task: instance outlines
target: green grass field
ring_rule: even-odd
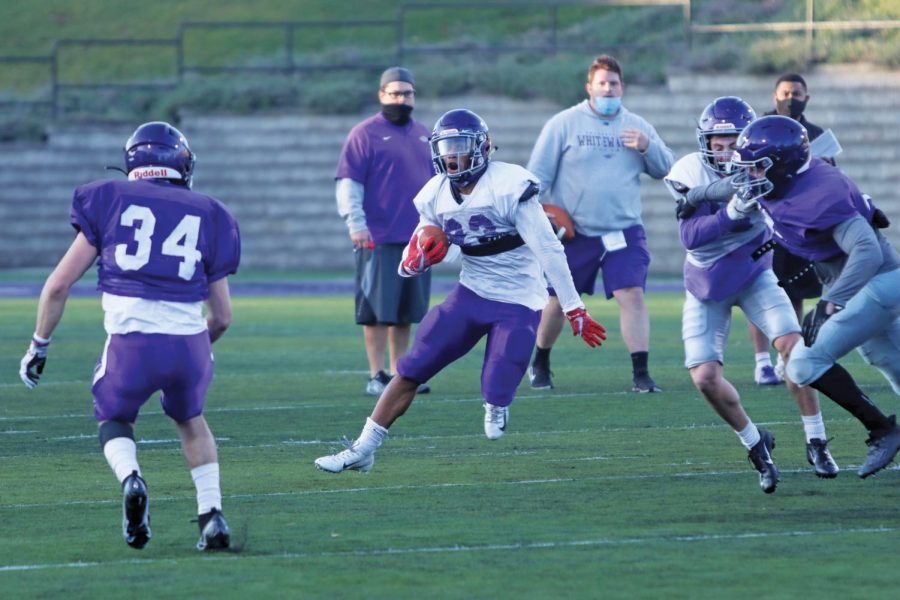
[[[370,474],[327,475],[312,467],[315,457],[339,449],[341,436],[355,437],[374,402],[363,394],[365,360],[349,297],[236,298],[234,327],[216,346],[217,376],[208,398],[206,416],[219,440],[225,513],[233,530],[234,552],[209,556],[196,552],[195,495],[173,429],[155,399],[147,404],[137,427],[139,457],[150,489],[153,539],[144,551],[128,549],[121,537],[119,488],[98,447],[91,410],[90,375],[104,337],[98,300],[73,298],[53,340],[47,370],[38,389],[28,392],[15,372],[32,327],[36,300],[0,300],[0,458],[0,589],[4,598],[96,598],[129,596],[155,598],[512,598],[895,598],[898,579],[895,556],[900,528],[900,472],[894,468],[863,482],[854,473],[865,453],[863,428],[827,400],[823,408],[834,455],[845,471],[834,481],[817,480],[805,462],[800,416],[783,388],[758,389],[752,382],[752,353],[742,318],[736,316],[726,370],[754,420],[775,433],[782,480],[775,495],[764,495],[736,437],[699,398],[681,365],[680,296],[653,293],[648,299],[653,323],[651,367],[665,394],[641,396],[630,393],[630,362],[619,335],[615,304],[592,298],[587,308],[612,331],[608,344],[595,351],[566,336],[553,353],[556,390],[538,393],[522,385],[506,436],[493,443],[483,437],[478,349],[432,380],[433,394],[421,397],[393,428]],[[854,355],[845,362],[882,407],[897,412],[900,403],[880,376]]]

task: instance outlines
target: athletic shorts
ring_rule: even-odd
[[[404,278],[396,273],[406,244],[383,244],[371,249],[355,249],[356,275],[355,281],[356,285],[355,303],[356,323],[360,325],[407,325],[420,322],[427,311],[430,299],[431,277],[430,271],[416,277]]]
[[[541,313],[522,305],[495,301],[484,298],[458,283],[445,301],[430,310],[416,330],[415,339],[410,351],[398,361],[397,370],[400,375],[418,383],[424,383],[448,365],[466,354],[486,335],[487,341],[481,377],[481,390],[485,401],[495,406],[507,406],[514,400],[516,390],[526,372],[534,345]]]
[[[689,369],[708,362],[718,362],[724,365],[724,350],[730,330],[732,306],[741,307],[748,320],[760,328],[770,341],[791,333],[800,333],[800,327],[788,296],[778,284],[773,272],[766,269],[749,285],[730,298],[720,301],[701,301],[687,291],[683,311],[682,333],[685,349],[685,367]]]
[[[900,311],[900,269],[876,275],[858,292],[850,299],[845,307],[822,324],[813,345],[809,348],[803,342],[795,344],[786,367],[789,378],[800,386],[809,385],[823,375],[831,366],[854,348],[859,347],[867,362],[879,368],[896,393],[900,392]]]
[[[593,295],[598,272],[602,269],[603,284],[606,298],[611,299],[615,290],[637,287],[645,291],[650,259],[650,255],[643,226],[635,225],[623,231],[626,244],[625,248],[611,251],[607,251],[602,238],[579,235],[563,244],[575,287],[579,294]],[[556,295],[553,289],[549,288],[550,295]]]
[[[112,420],[130,423],[136,420],[141,407],[156,391],[161,391],[160,400],[165,414],[177,421],[186,421],[202,413],[207,390],[213,377],[214,368],[208,331],[192,335],[177,335],[134,333],[110,335],[95,369],[92,388],[96,421]]]

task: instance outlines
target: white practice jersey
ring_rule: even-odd
[[[538,185],[536,176],[520,166],[492,160],[471,194],[460,196],[463,202],[457,203],[446,175],[436,175],[420,191],[413,201],[420,214],[419,228],[428,225],[441,227],[452,243],[465,248],[474,248],[496,243],[497,239],[518,234],[526,243],[510,250],[484,256],[474,256],[463,253],[460,283],[483,298],[496,301],[523,305],[533,310],[542,310],[548,302],[547,279],[556,291],[564,312],[584,306],[574,287],[561,242],[557,238],[539,202],[539,193],[525,200],[520,200],[530,187]]]

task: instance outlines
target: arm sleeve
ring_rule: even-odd
[[[538,196],[518,203],[515,221],[516,229],[528,246],[536,256],[550,284],[557,294],[564,313],[584,306],[574,286],[562,244],[556,237],[549,222],[538,201]]]
[[[336,182],[336,197],[338,213],[345,221],[351,234],[367,229],[367,225],[365,215],[363,208],[364,194],[364,187],[362,183],[349,178],[339,178]]]
[[[711,209],[709,204],[702,203],[693,215],[679,221],[681,242],[687,250],[692,250],[717,240],[727,233],[747,229],[752,226],[749,219],[732,220],[728,218],[726,210],[721,209],[714,213],[710,214]]]
[[[646,173],[655,179],[662,179],[669,173],[675,161],[674,153],[666,145],[652,126],[643,132],[649,137],[649,144],[647,149],[643,154],[645,169]]]
[[[734,176],[721,178],[708,184],[700,185],[690,189],[687,195],[689,202],[695,206],[699,203],[704,201],[727,202],[736,193],[732,184]]]
[[[545,124],[536,142],[526,168],[537,177],[540,185],[540,189],[546,192],[552,189],[557,175],[558,167],[562,152],[563,136],[561,123],[555,117]]]
[[[834,240],[847,256],[847,260],[838,278],[823,296],[823,299],[843,307],[865,285],[876,275],[884,260],[881,248],[874,231],[864,217],[858,215],[853,218],[838,225],[833,231]]]

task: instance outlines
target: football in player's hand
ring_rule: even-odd
[[[418,244],[424,254],[425,262],[425,266],[428,267],[441,262],[445,257],[449,249],[449,239],[445,232],[439,227],[431,225],[427,225],[418,231]]]
[[[575,236],[575,231],[573,222],[570,216],[565,210],[558,206],[550,204],[544,204],[543,207],[545,213],[550,221],[554,231],[561,240],[572,240]]]
[[[438,247],[443,246],[446,248],[449,244],[448,238],[445,232],[439,227],[431,225],[427,225],[419,231],[419,244],[423,250],[427,253]]]

